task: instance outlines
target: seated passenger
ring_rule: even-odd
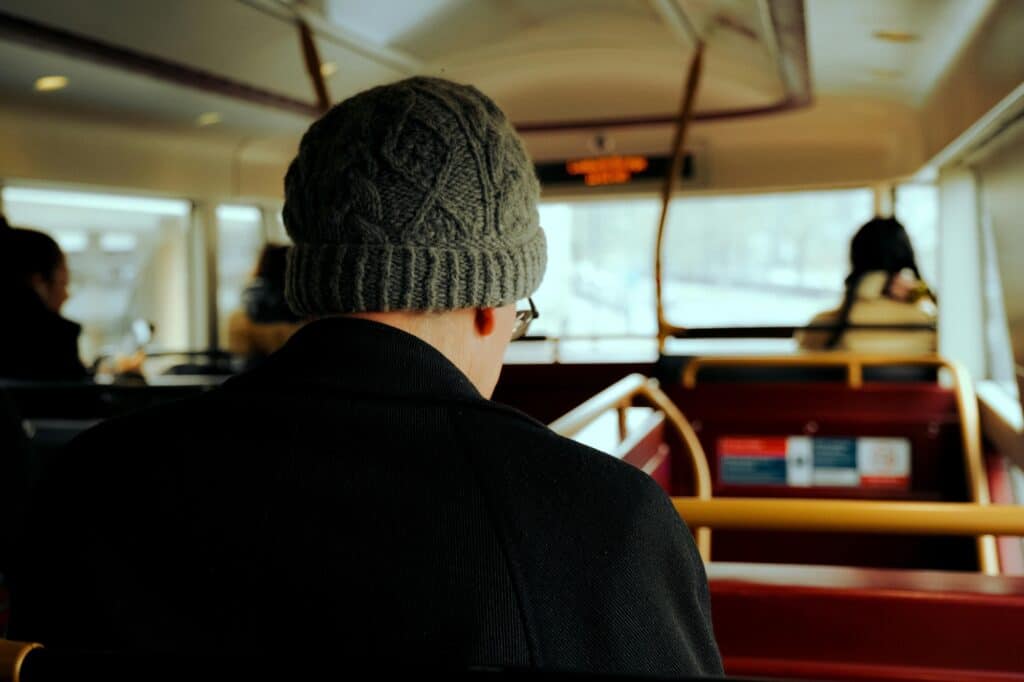
[[[22,510],[31,482],[34,461],[31,452],[31,444],[19,411],[7,393],[0,389],[0,586],[4,586],[5,576],[9,569],[12,545],[16,535],[15,531],[21,520]],[[0,598],[0,615],[4,610],[4,600]],[[3,618],[0,618],[0,636],[3,636]]]
[[[858,325],[906,325],[929,326],[936,322],[936,298],[920,276],[910,239],[903,226],[896,219],[876,217],[861,227],[852,240],[850,251],[851,272],[847,278],[844,299],[838,308],[820,314],[811,320],[810,325],[835,326],[833,330],[812,330],[797,332],[797,339],[801,348],[808,350],[842,350],[871,353],[928,353],[937,350],[935,330],[863,329],[849,328]]]
[[[226,653],[329,651],[345,667],[353,664],[488,665],[672,675],[720,673],[704,569],[691,535],[653,479],[627,464],[561,437],[514,409],[490,401],[511,336],[524,332],[530,312],[517,313],[515,303],[536,291],[546,265],[546,241],[538,222],[539,185],[521,141],[495,103],[472,87],[420,76],[363,92],[339,104],[310,127],[286,176],[285,226],[295,243],[287,274],[287,301],[298,315],[316,317],[259,367],[200,397],[107,422],[78,438],[41,486],[13,590],[11,637],[60,646]]]
[[[3,308],[4,330],[0,335],[0,378],[24,380],[83,380],[89,376],[78,355],[78,341],[81,326],[62,317],[60,311],[68,296],[69,273],[64,255],[56,241],[39,231],[9,227],[4,220],[0,225],[0,304]]]
[[[230,315],[228,326],[228,351],[251,360],[259,360],[279,349],[300,326],[300,318],[291,311],[285,299],[285,275],[288,246],[268,244],[263,249],[260,256],[255,279],[242,293],[243,307]]]

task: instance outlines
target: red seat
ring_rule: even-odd
[[[1020,643],[1020,629],[1024,621],[1024,578],[930,571],[895,571],[823,567],[712,563],[708,567],[715,633],[728,674],[795,679],[860,680],[1024,680],[1024,656]]]
[[[690,420],[708,456],[716,496],[893,499],[929,501],[968,501],[963,448],[955,393],[933,382],[878,383],[852,389],[843,383],[767,383],[761,384],[703,383],[687,389],[679,384],[662,387]],[[718,441],[727,436],[796,436],[801,435],[854,437],[869,436],[908,438],[911,448],[911,474],[909,490],[879,488],[833,487],[738,486],[723,482],[719,475]],[[714,533],[712,558],[716,560],[974,571],[978,568],[976,546],[971,538],[927,538],[768,532],[722,531]],[[686,467],[674,467],[673,495],[691,494]]]
[[[672,483],[672,464],[671,449],[667,442],[667,434],[664,413],[654,412],[642,425],[634,429],[625,440],[621,442],[612,454],[617,457],[649,474],[667,493],[671,495]]]

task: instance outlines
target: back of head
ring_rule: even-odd
[[[897,273],[904,269],[912,269],[917,275],[917,266],[910,239],[903,225],[894,218],[875,217],[860,228],[853,238],[850,249],[851,277],[874,271],[882,271],[892,274]]]
[[[336,106],[307,131],[285,179],[284,225],[295,244],[290,253],[286,291],[289,304],[300,316],[399,311],[434,312],[507,305],[531,294],[539,285],[546,263],[546,246],[538,215],[539,184],[521,141],[498,106],[475,88],[436,78],[416,77],[362,92]]]
[[[269,324],[280,323],[294,323],[299,321],[287,304],[284,296],[286,273],[288,246],[276,244],[266,244],[261,252],[255,274],[256,280],[242,292],[242,302],[246,314],[252,322]],[[274,347],[281,345],[277,341],[279,336],[286,338],[286,332],[282,331],[275,338]],[[253,334],[270,334],[267,330],[259,332],[252,330]]]
[[[256,272],[257,277],[264,280],[276,288],[283,291],[285,284],[285,277],[289,247],[285,245],[275,244],[266,244],[261,251],[258,261]]]
[[[921,279],[910,238],[903,225],[893,217],[880,217],[876,216],[863,225],[852,238],[850,249],[850,262],[851,270],[846,280],[846,288],[842,304],[839,309],[836,327],[826,342],[825,348],[836,348],[849,326],[850,315],[861,283],[866,273],[883,272],[891,277],[905,270],[911,270],[917,279]]]
[[[31,279],[36,275],[47,281],[51,280],[55,272],[64,260],[64,256],[57,242],[44,233],[34,230],[10,227],[5,220],[0,227],[0,274],[3,291],[19,290],[29,287]]]

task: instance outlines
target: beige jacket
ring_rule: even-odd
[[[871,272],[863,277],[857,291],[857,297],[851,309],[849,320],[851,325],[911,324],[935,324],[937,312],[935,302],[925,297],[914,304],[894,300],[882,294],[889,278],[886,272]],[[938,348],[935,331],[857,330],[848,330],[843,335],[834,349],[864,353],[914,354],[935,352]],[[824,350],[832,332],[826,331],[797,332],[796,339],[803,350]],[[811,325],[835,324],[838,320],[839,308],[816,315],[811,321]]]

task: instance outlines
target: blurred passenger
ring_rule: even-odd
[[[300,318],[291,311],[285,298],[285,277],[288,246],[269,244],[262,249],[257,268],[255,280],[241,293],[243,307],[230,315],[228,327],[228,350],[233,354],[252,359],[263,358],[282,347],[300,326]]]
[[[22,418],[12,399],[0,389],[0,586],[4,586],[11,562],[12,550],[16,537],[16,530],[20,525],[23,509],[33,478],[33,467],[37,461],[32,457],[31,444]],[[5,610],[0,598],[0,615]],[[0,627],[0,637],[4,636],[4,628]],[[0,618],[0,624],[6,619]]]
[[[514,305],[538,289],[546,263],[546,242],[538,221],[539,184],[521,141],[497,105],[474,88],[423,76],[360,93],[338,105],[307,130],[286,178],[285,225],[295,244],[287,275],[287,300],[297,314],[316,317],[265,363],[201,397],[103,424],[76,440],[41,491],[12,603],[11,637],[60,646],[209,652],[328,651],[347,665],[399,662],[420,666],[498,665],[665,675],[719,674],[722,667],[711,629],[707,580],[693,538],[652,478],[626,463],[561,437],[518,411],[490,401],[510,338],[523,333],[534,311]]]
[[[909,236],[897,219],[876,217],[861,227],[852,240],[850,251],[851,272],[846,280],[844,300],[838,308],[822,313],[811,320],[810,325],[835,325],[833,330],[800,332],[797,337],[801,348],[811,350],[842,350],[872,353],[927,353],[936,351],[936,335],[933,329],[856,329],[856,325],[897,325],[932,326],[936,320],[936,298],[920,275]]]
[[[4,331],[0,336],[0,378],[24,380],[79,380],[88,378],[88,374],[79,357],[78,344],[81,326],[61,316],[60,311],[68,296],[69,273],[64,255],[56,242],[46,234],[33,230],[9,227],[5,220],[0,225],[0,303],[3,307]]]

